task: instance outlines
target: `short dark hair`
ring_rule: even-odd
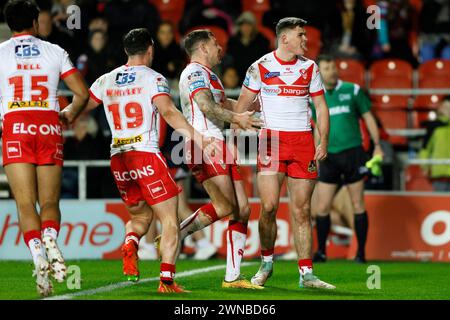
[[[316,64],[319,65],[321,61],[330,62],[335,62],[335,58],[332,55],[328,54],[322,54],[318,56],[316,60]]]
[[[198,29],[200,30],[195,30],[189,33],[188,33],[184,39],[184,46],[185,50],[188,55],[188,56],[192,56],[193,52],[195,51],[194,48],[195,47],[197,43],[210,40],[214,35],[210,30],[204,29]]]
[[[16,32],[20,32],[29,29],[33,27],[33,21],[38,20],[39,14],[39,8],[36,3],[32,0],[9,0],[6,4],[3,11],[4,16],[7,24],[11,31]]]
[[[307,23],[307,21],[303,20],[303,19],[295,17],[286,17],[281,19],[280,19],[276,26],[276,36],[279,37],[284,30],[289,29],[293,29],[297,27],[297,26],[302,27],[304,27]]]
[[[149,46],[153,46],[153,40],[149,31],[145,28],[136,28],[138,29],[133,29],[126,34],[123,39],[123,45],[126,52],[128,56],[139,55],[144,54],[148,50]]]

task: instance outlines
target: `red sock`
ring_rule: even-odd
[[[274,248],[269,248],[271,249],[261,249],[261,253],[262,261],[267,262],[273,262]]]
[[[41,225],[42,234],[43,238],[45,236],[49,236],[54,239],[56,240],[59,233],[60,228],[60,224],[56,221],[50,220],[46,220],[48,221],[43,221]]]
[[[274,248],[270,248],[272,249],[261,249],[261,255],[264,256],[269,256],[274,254]]]
[[[142,237],[137,234],[138,233],[132,232],[130,232],[126,234],[125,240],[125,244],[131,241],[135,244],[136,247],[138,247],[140,238]]]
[[[299,259],[298,262],[299,272],[302,274],[300,275],[304,275],[308,273],[312,273],[313,271],[313,266],[312,259]]]
[[[239,233],[247,234],[247,224],[245,223],[239,222],[235,220],[229,220],[228,229],[234,231],[241,232]]]
[[[35,239],[39,239],[37,240],[41,241],[41,232],[37,230],[31,230],[29,231],[28,231],[23,234],[23,238],[25,242],[25,243],[28,247],[29,245],[30,240]]]
[[[173,283],[173,279],[175,275],[175,264],[161,263],[160,268],[160,280],[165,283],[170,285]]]
[[[212,203],[208,203],[200,208],[199,210],[203,211],[202,212],[210,217],[212,223],[218,220],[219,219],[217,215],[216,211]]]

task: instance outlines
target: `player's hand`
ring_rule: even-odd
[[[65,109],[59,112],[59,119],[62,124],[67,126],[70,124],[72,124],[76,117],[76,115],[72,112],[70,108],[66,107]]]
[[[231,123],[230,126],[230,131],[231,129],[234,136],[238,136],[241,132],[243,130],[241,129],[240,128],[237,124],[233,123]]]
[[[247,112],[240,113],[235,115],[236,121],[237,119],[236,123],[241,129],[246,130],[254,130],[261,127],[263,125],[263,121],[260,119],[255,115],[255,111],[245,111]]]
[[[376,144],[378,145],[375,145],[373,153],[373,156],[381,156],[382,159],[384,157],[384,153],[380,145],[381,144]]]
[[[216,152],[216,149],[218,149],[218,146],[216,142],[216,139],[212,137],[202,137],[202,148],[206,154],[207,154],[213,158]]]
[[[316,147],[316,150],[314,160],[319,161],[325,160],[327,156],[327,144],[322,142]]]

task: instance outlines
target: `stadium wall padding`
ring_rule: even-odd
[[[389,194],[378,193],[366,195],[366,203],[369,216],[369,231],[366,254],[368,260],[425,261],[435,261],[450,262],[450,195],[435,194],[427,195]],[[58,241],[66,259],[120,259],[119,249],[124,237],[124,225],[129,218],[127,211],[120,201],[89,200],[85,201],[71,200],[61,200],[61,210],[63,214],[60,236]],[[11,200],[1,200],[0,205],[0,260],[27,260],[31,258],[19,231],[15,203]],[[291,233],[288,206],[287,202],[282,202],[277,215],[278,235],[275,251],[276,256],[287,253],[293,249],[293,239]],[[248,228],[248,238],[245,254],[245,258],[259,257],[258,217],[260,206],[257,200],[251,204],[252,212]],[[329,236],[328,252],[329,258],[353,258],[356,250],[356,240],[354,236],[350,241],[342,241],[335,235]],[[219,249],[219,255],[224,257],[226,252],[225,234],[228,223],[225,219],[204,230],[206,234]],[[191,204],[193,209],[199,208],[201,202]]]

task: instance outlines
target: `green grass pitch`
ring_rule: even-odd
[[[157,293],[159,269],[159,263],[155,261],[140,261],[141,281],[135,284],[127,283],[122,275],[122,261],[68,261],[66,265],[77,265],[81,272],[81,289],[68,289],[66,283],[58,284],[54,283],[55,295],[73,299],[124,299],[143,300],[184,299],[201,300],[205,299],[222,300],[269,300],[354,299],[372,300],[387,299],[450,299],[449,263],[381,262],[373,261],[365,265],[357,264],[350,261],[330,261],[324,264],[314,264],[315,272],[321,279],[336,285],[337,290],[298,289],[298,271],[295,261],[276,261],[272,278],[267,282],[264,290],[221,289],[221,284],[224,274],[224,260],[196,261],[182,260],[177,263],[177,274],[200,269],[196,274],[180,277],[177,281],[192,293],[162,295]],[[32,269],[31,262],[0,261],[0,299],[38,299],[33,278],[31,277]],[[367,280],[370,275],[366,272],[369,265],[378,265],[381,271],[381,289],[367,289]],[[249,278],[256,272],[260,261],[252,260],[249,265],[242,268],[242,273]],[[218,267],[212,271],[204,271],[205,267]]]

